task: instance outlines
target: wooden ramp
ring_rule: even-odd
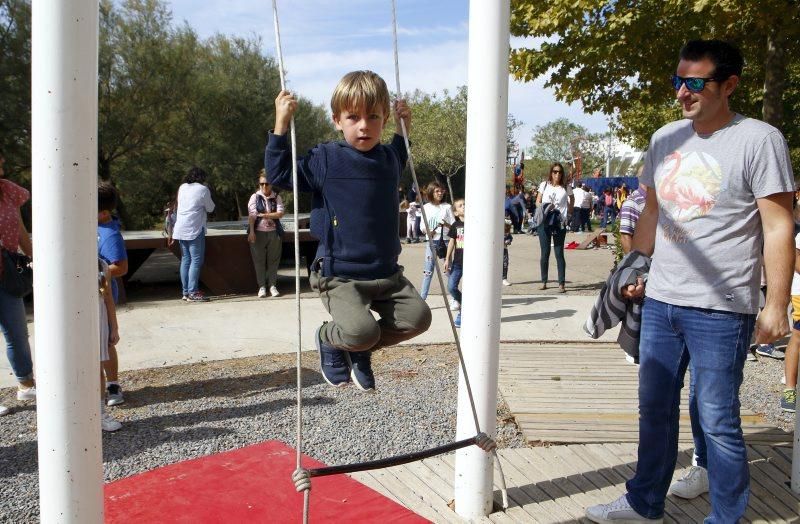
[[[625,492],[624,482],[631,477],[636,465],[636,444],[612,444],[587,444],[500,450],[499,455],[507,479],[510,507],[505,512],[497,511],[477,522],[490,523],[550,523],[589,522],[583,517],[586,506],[609,502]],[[453,502],[454,454],[402,466],[354,474],[355,479],[431,521],[438,523],[464,523],[452,509]],[[791,448],[750,444],[751,496],[744,522],[800,522],[800,497],[792,492],[786,484],[791,473]],[[665,522],[691,523],[701,522],[710,510],[710,499],[705,495],[691,501],[667,497]],[[677,479],[691,463],[691,448],[684,444],[679,455],[679,467],[674,475]],[[500,496],[497,491],[494,498],[499,509]]]
[[[567,443],[610,442],[638,442],[638,384],[637,367],[627,362],[622,351],[616,346],[602,344],[558,345],[517,344],[501,346],[499,388],[528,442]],[[742,410],[742,424],[747,442],[753,444],[791,444],[792,435],[763,421],[762,417],[749,410]],[[683,392],[680,437],[682,442],[691,442],[692,437],[688,412],[688,374]]]

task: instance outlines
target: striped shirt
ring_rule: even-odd
[[[619,230],[621,234],[633,235],[636,225],[641,213],[645,206],[646,198],[645,193],[640,189],[635,189],[622,204],[619,215],[620,217],[620,223]]]

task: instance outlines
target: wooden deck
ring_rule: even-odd
[[[554,523],[585,522],[584,513],[588,506],[612,501],[625,492],[625,481],[634,475],[637,457],[637,368],[627,363],[619,349],[608,345],[502,345],[500,359],[500,389],[526,438],[537,446],[500,450],[499,455],[507,483],[510,507],[500,512],[500,493],[495,491],[495,512],[477,522],[485,523]],[[751,495],[744,522],[800,523],[800,498],[787,486],[791,474],[792,436],[766,423],[755,413],[743,412],[743,425],[748,444],[751,478]],[[453,509],[454,453],[402,466],[354,474],[355,479],[436,523],[463,523]],[[710,511],[710,498],[706,495],[690,501],[668,496],[665,511],[665,522],[690,523],[701,522]],[[674,478],[678,479],[691,464],[691,433],[687,416],[682,418],[680,452]],[[686,387],[682,407],[686,412]]]
[[[501,345],[499,388],[527,440],[531,442],[566,443],[597,442],[638,442],[638,386],[637,367],[628,363],[619,347],[604,344],[564,345],[551,346],[526,344]],[[791,435],[763,421],[762,417],[748,410],[742,410],[742,424],[748,444],[791,444]],[[683,391],[680,439],[690,443],[692,438],[688,412],[688,374]]]
[[[636,465],[636,445],[628,443],[598,443],[500,450],[500,458],[507,482],[510,507],[505,511],[497,511],[477,522],[488,523],[548,523],[589,522],[583,517],[586,506],[609,502],[625,492],[624,481],[632,476]],[[453,502],[454,454],[402,466],[354,474],[355,479],[436,523],[459,523],[464,522],[452,509]],[[784,446],[750,445],[751,491],[750,502],[744,521],[756,523],[800,522],[800,497],[792,492],[786,483],[791,473],[791,449]],[[668,496],[666,507],[665,522],[692,523],[701,522],[710,510],[710,499],[705,495],[690,501]],[[676,479],[691,462],[691,448],[682,444]],[[497,490],[494,498],[499,508],[500,495]]]

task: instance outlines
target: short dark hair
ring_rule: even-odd
[[[118,193],[114,186],[107,182],[102,182],[98,187],[98,212],[103,211],[112,211],[117,208],[118,198]]]
[[[741,76],[744,64],[744,60],[741,51],[735,46],[728,42],[720,40],[705,40],[699,39],[688,41],[682,48],[679,55],[680,59],[697,62],[703,59],[708,59],[714,64],[715,68],[713,76],[715,80],[723,81],[732,76]]]
[[[207,177],[206,172],[202,169],[196,166],[189,169],[184,179],[184,183],[201,183],[205,181]]]

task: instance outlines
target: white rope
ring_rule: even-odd
[[[293,218],[294,234],[295,284],[295,300],[297,324],[296,345],[296,401],[297,405],[296,422],[296,473],[302,471],[302,365],[301,332],[300,273],[299,228],[299,202],[297,164],[296,137],[294,115],[290,121],[290,130],[292,169],[293,201],[294,214]],[[280,34],[280,29],[277,6],[277,0],[272,0],[273,16],[281,89],[286,91],[286,81]],[[309,480],[307,488],[303,489],[304,496],[303,523],[308,524],[310,484]]]
[[[428,248],[433,258],[435,270],[440,287],[442,297],[450,323],[457,350],[476,429],[476,433],[481,433],[479,422],[472,391],[461,348],[459,336],[455,326],[453,316],[447,298],[447,293],[436,253],[433,239],[429,236],[427,216],[424,205],[420,205],[423,221],[425,225]],[[399,78],[399,62],[397,36],[396,0],[392,0],[393,37],[394,47],[394,60],[397,98],[402,97]],[[415,170],[407,132],[404,121],[399,119],[408,157],[409,166],[414,184],[417,188],[416,199],[421,204],[421,189],[419,185]]]
[[[450,309],[443,279],[433,241],[429,234],[428,223],[424,205],[420,206],[425,227],[428,247],[434,262],[435,269],[439,283],[445,310],[448,316],[454,339],[469,401],[477,434],[482,434],[473,394],[460,342],[460,338],[455,326],[452,313]],[[398,100],[402,95],[400,84],[399,61],[397,30],[396,0],[391,0],[392,8],[393,43],[396,90]],[[414,184],[417,188],[416,195],[417,201],[421,204],[421,189],[416,174],[406,128],[403,120],[399,119],[407,153],[409,166]],[[479,446],[486,451],[492,453],[500,475],[499,482],[503,500],[503,507],[508,508],[508,500],[504,474],[495,447],[490,450],[485,447]],[[452,189],[449,176],[447,179],[451,194],[451,203],[453,200]]]

